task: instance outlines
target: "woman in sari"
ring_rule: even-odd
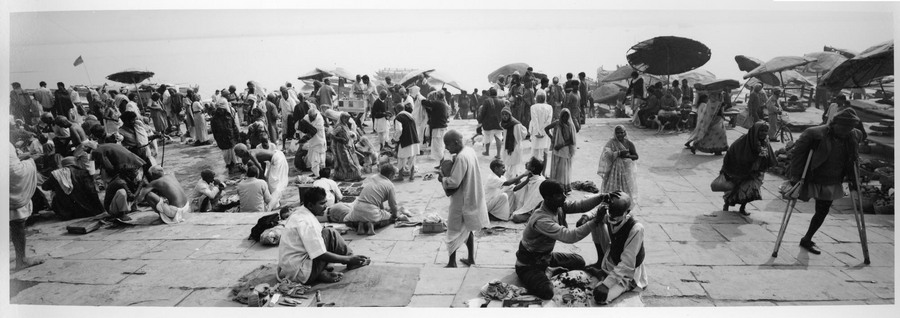
[[[335,162],[333,176],[334,181],[356,181],[361,180],[361,168],[357,159],[353,136],[354,134],[350,125],[351,117],[348,113],[342,111],[339,122],[334,127],[332,133],[332,144]]]
[[[740,204],[739,213],[749,215],[745,208],[747,203],[757,200],[761,200],[760,188],[762,185],[765,172],[768,168],[776,164],[776,160],[768,139],[769,125],[762,121],[756,121],[746,134],[740,137],[730,146],[724,158],[721,172],[728,181],[734,184],[733,190],[725,192],[723,196],[724,202],[723,211],[728,211],[730,206]]]
[[[602,179],[601,193],[607,193],[619,190],[629,194],[633,198],[632,203],[636,202],[637,193],[635,160],[639,159],[634,145],[627,137],[625,126],[617,125],[614,130],[615,136],[609,140],[603,148],[597,173]]]
[[[191,99],[192,103],[190,107],[193,125],[193,131],[192,133],[195,138],[195,145],[204,145],[209,144],[209,138],[206,120],[204,114],[204,108],[200,101],[200,94],[192,94]]]
[[[569,109],[563,108],[560,113],[558,120],[544,128],[545,132],[552,142],[552,155],[550,175],[550,179],[556,180],[562,184],[568,189],[570,181],[572,159],[576,150],[577,138],[575,125]]]
[[[523,166],[526,154],[522,145],[522,142],[527,134],[527,130],[513,115],[509,107],[504,107],[501,111],[501,126],[505,131],[506,137],[504,151],[501,152],[501,158],[504,162],[507,170],[506,175],[507,178],[514,178],[523,172]]]
[[[689,147],[694,155],[697,150],[708,153],[712,153],[717,156],[728,149],[728,144],[725,132],[724,118],[722,114],[723,110],[723,105],[720,94],[704,95],[699,96],[698,103],[698,123],[686,146],[693,142]]]

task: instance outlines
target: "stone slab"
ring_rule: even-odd
[[[239,278],[261,265],[270,263],[274,261],[236,261],[230,260],[226,261],[212,260],[148,260],[140,270],[147,274],[141,275],[132,275],[120,283],[126,285],[155,286],[196,288],[230,287],[236,284]]]
[[[731,242],[726,245],[730,249],[747,265],[773,266],[778,265],[796,265],[801,263],[790,253],[782,252],[778,253],[777,259],[771,257],[774,247],[774,238],[772,242]]]
[[[232,301],[230,296],[231,288],[211,288],[207,289],[201,289],[191,290],[190,294],[177,304],[177,307],[244,307],[246,306],[238,302]]]
[[[243,239],[244,240],[209,240],[186,258],[191,259],[211,259],[226,260],[241,259],[244,252],[256,243],[255,241]],[[183,241],[174,241],[177,242],[185,242]]]
[[[278,246],[274,246],[266,245],[256,242],[253,244],[242,253],[240,258],[244,260],[276,260],[278,256]]]
[[[139,257],[142,259],[157,259],[176,260],[185,259],[189,256],[201,250],[203,246],[210,242],[209,240],[172,240],[170,241],[165,241],[154,247]]]
[[[682,263],[686,265],[744,265],[743,260],[730,249],[728,248],[727,243],[719,244],[711,242],[702,242],[695,244],[680,242],[670,242],[670,245],[677,255],[682,259]]]
[[[858,284],[845,282],[845,275],[837,270],[826,268],[811,268],[804,270],[800,270],[794,267],[769,267],[751,271],[742,266],[731,266],[712,269],[697,269],[693,271],[697,278],[709,282],[702,284],[712,299],[751,300],[806,301],[822,300],[827,301],[860,300],[876,297],[873,293]]]
[[[858,283],[882,299],[895,299],[894,278],[894,268],[888,268],[862,267],[860,268],[854,268],[842,269],[841,272],[849,277],[850,280],[860,281]]]
[[[20,292],[15,298],[11,299],[11,303],[20,304],[45,305],[94,306],[148,306],[173,307],[190,294],[190,290],[162,287],[117,285],[119,286],[101,285],[90,285],[55,283],[43,283]]]
[[[94,258],[94,255],[110,247],[116,243],[111,241],[73,241],[73,242],[59,247],[48,252],[49,256],[55,258],[78,259],[90,259]]]
[[[694,297],[643,297],[642,300],[647,307],[711,307],[715,306],[712,300],[704,297],[700,298]]]
[[[433,262],[438,254],[438,251],[442,244],[441,242],[427,241],[397,241],[390,253],[387,261],[393,263],[420,264],[429,264]]]
[[[375,240],[355,240],[348,243],[349,246],[354,254],[360,255],[364,255],[370,258],[372,261],[381,263],[389,261],[389,256],[396,243],[395,241]]]
[[[114,242],[115,244],[93,255],[93,258],[98,259],[136,259],[164,242],[159,240],[148,240],[146,241],[108,241],[110,242]]]
[[[652,264],[679,265],[684,264],[681,258],[677,253],[670,245],[679,243],[675,242],[657,241],[645,241],[644,244],[645,252],[648,257],[645,258],[645,264]]]
[[[458,292],[461,284],[469,269],[468,267],[454,268],[446,268],[437,266],[425,265],[420,272],[419,280],[414,295],[450,295],[452,300],[452,296]],[[451,306],[448,302],[447,307]]]
[[[652,272],[652,276],[649,276],[651,281],[647,287],[641,294],[645,297],[705,297],[706,293],[700,283],[696,282],[696,278],[691,271],[692,266],[654,266],[648,267],[648,271]]]
[[[451,295],[414,295],[411,299],[408,307],[417,308],[449,308],[453,302],[455,296]]]
[[[512,268],[505,269],[493,268],[483,268],[475,266],[469,269],[466,276],[462,282],[460,288],[453,301],[452,307],[466,307],[464,301],[474,298],[479,297],[481,287],[494,279],[498,279],[504,282],[519,286],[523,286]]]
[[[727,240],[720,234],[709,224],[661,224],[661,226],[672,240],[672,241],[687,242],[724,242]]]
[[[142,267],[143,263],[137,260],[74,260],[50,259],[39,265],[28,268],[10,275],[12,279],[28,281],[53,282],[80,284],[100,284],[107,285],[116,284],[130,275],[123,272],[134,272]]]
[[[754,224],[745,224],[741,225],[727,224],[712,224],[711,226],[718,232],[731,242],[774,242],[776,238],[776,235],[774,235],[764,227]]]

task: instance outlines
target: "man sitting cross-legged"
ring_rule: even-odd
[[[571,270],[581,270],[585,268],[585,262],[582,256],[572,253],[553,252],[556,242],[575,243],[601,228],[600,223],[601,218],[597,218],[592,222],[586,222],[574,229],[568,229],[565,225],[565,214],[586,212],[611,199],[619,197],[622,193],[616,192],[605,194],[600,194],[583,200],[566,202],[566,195],[563,185],[553,180],[548,180],[541,183],[540,188],[540,194],[543,198],[543,203],[534,211],[526,224],[516,255],[516,261],[515,270],[518,277],[531,294],[543,299],[552,299],[554,292],[553,286],[546,273],[547,267],[561,267]]]
[[[184,222],[184,214],[191,213],[191,205],[187,195],[184,192],[179,182],[174,176],[164,174],[163,168],[159,166],[152,166],[148,172],[149,185],[144,187],[137,196],[137,203],[146,200],[160,216],[165,223],[171,224]]]
[[[388,163],[384,163],[379,166],[380,173],[372,176],[366,179],[363,184],[363,188],[354,204],[351,212],[345,216],[344,221],[351,228],[356,225],[358,234],[375,235],[374,229],[386,226],[391,223],[396,219],[398,211],[396,200],[395,188],[392,180],[396,173],[396,168],[392,165]],[[385,201],[387,201],[390,210],[386,211],[383,207]]]
[[[353,255],[350,249],[339,233],[332,228],[324,228],[316,218],[325,212],[326,194],[324,189],[317,187],[313,187],[304,193],[302,199],[303,205],[297,209],[288,219],[280,240],[277,273],[278,280],[288,279],[292,282],[310,285],[317,283],[332,283],[340,281],[344,274],[329,270],[329,263],[337,263],[346,264],[348,270],[358,268],[368,264],[370,258],[360,255]]]
[[[586,271],[600,279],[600,283],[594,287],[593,295],[597,304],[605,304],[617,298],[623,293],[638,287],[645,288],[648,283],[647,275],[643,263],[645,253],[643,244],[644,232],[644,226],[633,218],[630,212],[631,198],[627,193],[621,193],[618,198],[610,199],[607,215],[605,207],[601,207],[596,215],[586,215],[576,224],[590,223],[599,219],[600,225],[597,231],[591,232],[598,254],[598,263],[587,266]]]

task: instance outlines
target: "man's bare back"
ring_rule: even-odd
[[[188,199],[181,186],[174,176],[170,175],[166,175],[156,180],[152,181],[149,186],[155,192],[167,199],[169,205],[177,207],[183,207],[188,203]]]

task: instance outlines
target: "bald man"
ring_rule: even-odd
[[[442,171],[438,178],[447,194],[451,199],[448,216],[448,228],[446,242],[448,247],[449,259],[447,267],[457,267],[456,258],[456,252],[465,242],[468,252],[468,257],[459,261],[470,266],[475,264],[474,250],[475,252],[474,232],[490,226],[481,174],[476,153],[472,148],[464,146],[462,134],[452,129],[443,135],[443,142],[446,148],[455,158],[449,160],[445,160],[441,162]]]
[[[597,231],[592,232],[592,237],[598,252],[602,257],[597,263],[587,266],[585,271],[597,277],[601,281],[594,289],[594,299],[599,304],[607,304],[618,297],[623,293],[638,288],[644,289],[648,283],[646,271],[643,265],[645,253],[643,244],[644,228],[630,213],[632,202],[631,197],[625,193],[621,193],[618,198],[611,198],[608,208],[602,207],[593,215],[586,215],[577,223],[595,221],[599,221],[600,226]]]
[[[191,212],[191,205],[188,197],[175,177],[169,174],[165,174],[162,167],[158,166],[152,166],[148,172],[149,186],[145,186],[139,193],[137,199],[138,202],[146,200],[160,216],[163,221],[168,224],[172,224],[184,222],[184,215]]]

